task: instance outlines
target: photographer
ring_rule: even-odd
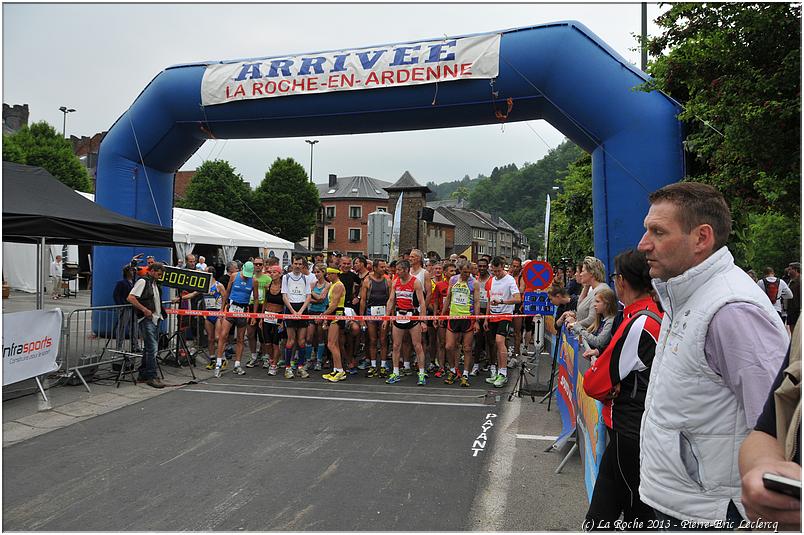
[[[134,307],[144,343],[144,349],[142,361],[138,370],[139,374],[138,381],[143,382],[154,388],[161,389],[165,386],[157,376],[156,354],[158,350],[158,344],[159,322],[162,318],[161,297],[161,285],[157,282],[164,274],[163,263],[155,262],[149,266],[147,274],[135,283],[127,299]],[[177,302],[178,298],[172,301]]]
[[[132,320],[133,318],[131,306],[123,306],[118,311],[116,334],[116,350],[121,350],[125,339],[126,334],[128,331],[132,341],[130,348],[132,352],[139,352],[136,333],[134,332]],[[113,291],[113,299],[115,305],[128,305],[128,296],[134,285],[134,276],[136,268],[130,265],[126,265],[122,270],[122,278],[118,280]]]

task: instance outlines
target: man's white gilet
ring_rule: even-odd
[[[644,503],[670,516],[684,520],[712,521],[726,519],[729,500],[733,501],[743,516],[738,458],[740,445],[749,432],[743,407],[722,379],[707,364],[704,347],[710,321],[716,312],[727,303],[742,302],[754,304],[771,320],[781,336],[787,336],[781,320],[763,291],[734,262],[731,253],[724,246],[700,264],[665,282],[655,279],[654,285],[665,311],[647,392],[641,430],[640,475],[640,497]]]

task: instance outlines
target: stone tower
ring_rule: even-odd
[[[388,208],[389,212],[394,215],[400,194],[404,192],[402,199],[402,211],[401,218],[399,250],[417,248],[427,252],[426,236],[427,237],[426,223],[420,219],[421,210],[426,206],[426,194],[432,192],[429,188],[418,183],[409,172],[405,171],[398,181],[389,187],[383,188],[389,193]],[[418,228],[418,245],[417,242],[417,226]]]

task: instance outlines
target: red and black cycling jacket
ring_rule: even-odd
[[[653,299],[646,297],[629,304],[624,310],[622,322],[605,349],[589,370],[584,375],[584,389],[587,395],[604,402],[603,416],[606,426],[638,441],[651,365],[654,357],[661,324],[652,317],[641,311],[649,311],[660,318],[662,315]],[[612,399],[607,399],[610,393],[617,385],[621,385],[619,394]]]

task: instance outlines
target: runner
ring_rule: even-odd
[[[490,377],[496,376],[496,368],[495,347],[492,336],[487,333],[488,329],[486,319],[478,319],[479,329],[475,338],[478,357],[476,360],[479,360],[479,354],[481,350],[485,352],[486,360],[486,365],[482,371],[490,370]],[[486,315],[488,312],[488,296],[486,288],[486,284],[492,278],[488,270],[489,262],[485,257],[481,257],[476,264],[477,270],[476,278],[479,286],[479,315]],[[479,364],[475,363],[470,373],[471,377],[477,375],[479,371]]]
[[[224,307],[225,312],[245,312],[249,310],[249,298],[252,292],[254,268],[252,262],[245,262],[242,271],[237,271],[237,263],[231,261],[226,267],[232,274],[226,291],[229,301]],[[235,361],[234,374],[243,376],[245,372],[241,366],[241,359],[244,343],[244,337],[248,320],[244,317],[223,317],[223,323],[219,335],[216,356],[216,364],[214,372],[214,377],[220,377],[224,350],[231,326],[235,327],[236,338]]]
[[[289,313],[304,314],[310,302],[310,287],[306,278],[302,271],[304,259],[301,255],[294,255],[292,265],[292,271],[284,276],[282,280],[282,294],[284,303]],[[285,357],[286,365],[284,377],[288,379],[294,378],[293,367],[297,365],[297,372],[301,378],[308,378],[310,374],[304,369],[305,340],[307,325],[307,319],[289,319],[284,322],[287,333],[287,340],[285,348]],[[294,344],[296,348],[296,358],[294,358]]]
[[[331,373],[323,375],[323,379],[330,382],[338,382],[346,379],[347,375],[342,366],[340,335],[340,331],[345,327],[345,320],[336,320],[326,321],[325,319],[324,327],[327,331],[328,347],[332,355],[333,369]],[[343,316],[346,294],[344,285],[340,280],[340,270],[330,267],[325,270],[331,286],[328,293],[329,305],[323,315],[332,315]]]
[[[359,279],[357,274],[352,271],[352,260],[349,256],[345,255],[340,259],[340,269],[341,273],[339,277],[340,282],[344,285],[345,297],[344,313],[347,317],[356,315],[356,310],[355,306],[358,304],[359,284]],[[344,351],[342,354],[342,359],[347,360],[349,365],[348,374],[357,374],[357,363],[355,356],[359,346],[358,337],[360,333],[360,326],[358,322],[351,320],[346,320],[345,324],[341,330],[341,335],[343,339],[342,344]]]
[[[524,317],[512,318],[514,337],[514,341],[511,365],[516,365],[516,360],[524,353],[521,349],[522,339],[523,323]],[[520,295],[524,294],[524,283],[522,269],[522,262],[520,258],[514,257],[511,261],[509,273],[514,279],[519,289]],[[518,315],[522,314],[522,303],[520,302],[514,307],[514,314]]]
[[[267,347],[266,352],[268,356],[267,360],[263,363],[263,368],[268,368],[268,375],[274,376],[277,375],[277,363],[279,362],[281,350],[281,335],[280,333],[281,321],[275,318],[264,318],[262,321],[262,329],[263,339]],[[281,268],[278,263],[274,263],[268,268],[272,280],[266,290],[262,305],[261,313],[282,313],[284,310],[284,302],[283,295],[281,291],[283,277]]]
[[[418,249],[412,249],[407,257],[410,264],[410,275],[418,280],[422,287],[425,299],[425,305],[429,305],[430,297],[432,293],[432,278],[429,272],[424,268],[423,263],[424,254]],[[403,345],[403,354],[406,358],[406,361],[410,360],[410,348],[411,350],[410,342]],[[429,359],[426,352],[421,356],[426,364]],[[428,308],[426,310],[428,314],[432,314],[432,310]],[[430,329],[427,333],[435,333],[435,329]],[[430,327],[432,322],[429,319],[426,323]],[[421,360],[418,354],[415,362]],[[423,343],[422,347],[427,347],[427,344]],[[419,372],[427,370],[419,368]],[[423,336],[423,342],[425,341],[425,336]],[[406,366],[406,370],[411,369]]]
[[[354,270],[358,277],[356,291],[356,300],[354,307],[356,312],[362,309],[362,293],[361,291],[363,283],[369,275],[368,262],[364,256],[359,255],[354,258]],[[367,328],[364,322],[357,322],[360,329],[355,351],[354,352],[356,357],[360,347],[364,348],[363,354],[357,364],[357,370],[365,370],[369,365],[368,352],[364,350],[368,347],[367,332]]]
[[[390,315],[399,315],[410,316],[414,315],[417,305],[421,315],[425,315],[426,306],[425,295],[418,280],[410,275],[410,262],[403,260],[397,263],[398,278],[394,281],[390,296],[386,308]],[[385,382],[391,384],[400,382],[400,373],[399,364],[402,342],[406,334],[410,334],[411,341],[418,358],[419,369],[417,385],[426,385],[426,376],[424,366],[424,353],[421,340],[423,332],[427,331],[427,323],[416,320],[395,320],[393,324],[392,332],[393,346],[393,372]],[[421,329],[417,328],[420,323]]]
[[[456,274],[454,263],[446,263],[443,267],[437,264],[434,268],[434,272],[436,281],[431,299],[433,312],[437,314],[442,311],[445,300],[449,290],[451,278]],[[445,355],[446,333],[446,321],[433,321],[435,333],[430,333],[433,340],[435,340],[434,346],[431,350],[435,358],[436,369],[434,376],[438,378],[442,377],[447,366],[447,358]]]
[[[470,319],[451,319],[443,322],[446,326],[446,350],[451,368],[448,372],[444,382],[449,385],[454,383],[456,376],[460,378],[460,387],[470,387],[468,378],[470,366],[472,366],[472,352],[473,334],[479,330],[479,323]],[[441,310],[441,315],[460,316],[469,316],[475,312],[475,304],[479,302],[479,285],[475,278],[471,276],[471,266],[468,260],[458,260],[458,267],[461,274],[451,276],[448,282],[448,291]],[[462,343],[464,358],[463,371],[461,374],[457,356],[458,352],[457,345],[458,341]]]
[[[220,311],[223,303],[226,301],[226,288],[219,282],[215,278],[216,273],[214,267],[208,266],[206,271],[211,273],[212,277],[210,291],[203,296],[204,309],[208,311]],[[218,321],[218,316],[206,316],[204,324],[208,340],[208,350],[210,355],[216,355],[216,342],[222,323]],[[209,362],[206,368],[210,370],[214,369],[216,361],[210,357]]]
[[[307,347],[311,350],[305,355],[307,361],[305,366],[309,370],[313,361],[315,361],[313,368],[316,371],[321,371],[326,349],[326,344],[325,333],[323,329],[323,320],[315,320],[309,322],[307,330]],[[313,268],[313,275],[317,278],[310,287],[311,300],[308,309],[308,313],[312,315],[320,315],[326,310],[329,304],[328,295],[330,284],[326,279],[326,264],[320,263]],[[316,346],[316,356],[314,360],[312,357],[312,348]]]
[[[494,275],[485,285],[489,301],[489,314],[496,315],[513,314],[515,304],[521,302],[521,298],[517,284],[513,277],[507,274],[504,269],[504,260],[500,257],[495,257],[491,264]],[[511,323],[510,319],[504,319],[490,318],[486,325],[489,334],[495,337],[497,351],[498,369],[496,376],[487,378],[486,382],[500,388],[507,383],[507,359],[506,336]]]
[[[362,281],[360,293],[360,315],[379,316],[385,316],[387,303],[390,296],[391,283],[385,276],[385,260],[376,258],[373,263],[373,271]],[[371,363],[365,376],[370,378],[377,377],[387,377],[387,345],[388,321],[379,320],[377,321],[364,321],[360,323],[367,328],[368,340],[366,353]],[[380,357],[380,366],[377,365],[377,356],[378,352]],[[379,351],[376,347],[379,340]]]
[[[254,283],[251,297],[249,302],[253,310],[258,311],[263,303],[265,294],[265,288],[270,284],[272,279],[264,270],[264,260],[258,257],[253,260],[254,270]],[[260,359],[264,345],[264,339],[262,335],[262,321],[252,317],[249,321],[247,332],[250,354],[250,358],[246,364],[246,368],[253,368]],[[258,348],[258,341],[261,346]]]

